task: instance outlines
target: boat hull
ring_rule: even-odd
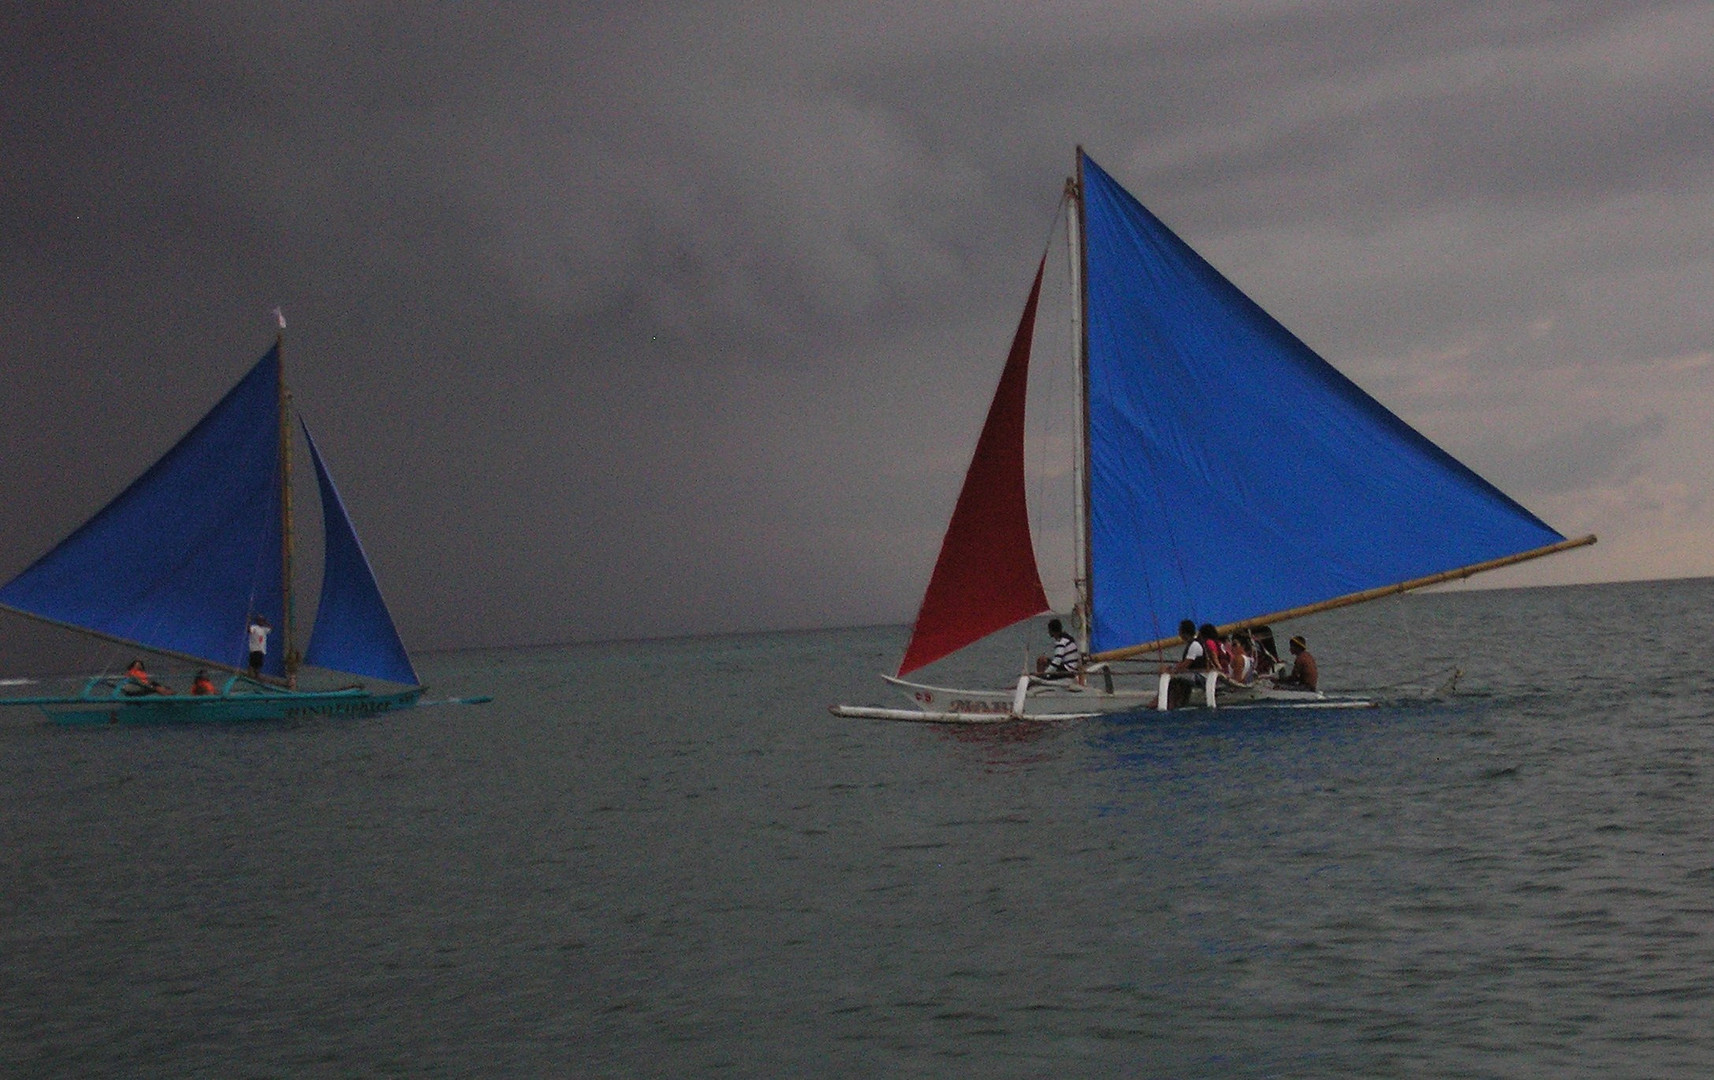
[[[374,693],[362,688],[323,692],[265,691],[219,695],[153,695],[142,697],[73,697],[30,701],[58,724],[187,724],[298,720],[316,717],[364,717],[414,706],[426,688],[415,687],[395,692]]]
[[[1112,691],[1067,680],[1048,680],[1030,677],[1025,687],[1020,709],[1019,688],[995,689],[969,689],[932,686],[883,675],[883,679],[910,699],[912,706],[923,713],[943,713],[1016,719],[1022,717],[1041,719],[1078,718],[1154,707],[1156,696],[1154,689],[1120,688]]]
[[[1140,711],[1160,711],[1166,699],[1164,674],[1153,686],[1120,686],[1109,690],[1106,686],[1023,676],[1012,689],[967,689],[932,686],[883,675],[883,679],[910,698],[912,708],[894,709],[863,706],[834,706],[829,710],[838,716],[938,723],[980,724],[1025,721],[1053,722]],[[1212,695],[1202,675],[1180,676],[1196,682],[1185,708],[1335,708],[1368,707],[1373,703],[1365,699],[1330,697],[1322,692],[1284,689],[1261,683],[1243,686],[1218,677]]]

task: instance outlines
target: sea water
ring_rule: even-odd
[[[0,882],[0,1073],[9,1076],[626,1076],[1699,1077],[1714,1075],[1714,685],[1703,647],[1714,638],[1714,581],[1420,595],[1300,621],[1332,689],[1373,688],[1386,705],[1372,710],[1222,711],[974,729],[832,718],[830,702],[895,704],[875,674],[896,664],[906,631],[893,627],[421,656],[432,697],[491,692],[491,706],[437,706],[372,719],[180,728],[59,728],[17,709],[0,715],[4,875]],[[951,681],[1008,677],[1048,641],[1039,623],[997,637],[926,672]],[[1451,667],[1463,671],[1453,694],[1420,698]]]

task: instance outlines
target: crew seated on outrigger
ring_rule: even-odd
[[[126,696],[140,696],[152,694],[171,694],[172,690],[150,677],[141,659],[133,659],[126,672],[126,682],[120,689]]]
[[[1226,660],[1221,672],[1230,682],[1245,686],[1253,686],[1258,678],[1278,678],[1283,667],[1276,656],[1271,629],[1265,625],[1252,629],[1241,629],[1233,633],[1225,644]]]
[[[1276,678],[1274,685],[1279,688],[1314,691],[1318,690],[1318,669],[1314,656],[1308,651],[1306,639],[1302,635],[1292,636],[1289,642],[1289,648],[1294,657],[1294,664],[1290,673],[1285,676]]]
[[[1170,708],[1186,701],[1193,689],[1203,684],[1211,673],[1236,685],[1251,686],[1260,678],[1269,678],[1278,689],[1315,691],[1318,687],[1318,673],[1313,655],[1308,654],[1305,640],[1301,635],[1293,637],[1290,644],[1296,663],[1289,674],[1281,674],[1284,666],[1277,658],[1271,628],[1265,625],[1238,631],[1224,638],[1212,624],[1197,625],[1188,619],[1180,623],[1179,636],[1185,647],[1181,659],[1168,670],[1172,677],[1169,693]]]
[[[1060,620],[1052,618],[1047,625],[1048,632],[1055,639],[1055,647],[1052,656],[1038,656],[1036,665],[1037,677],[1044,679],[1074,679],[1080,676],[1082,664],[1081,651],[1075,639],[1065,631]]]
[[[1217,652],[1219,647],[1217,634],[1212,624],[1203,624],[1199,630],[1193,621],[1186,619],[1180,623],[1179,636],[1185,647],[1180,660],[1170,669],[1172,674],[1177,675],[1218,669]]]
[[[1240,630],[1231,635],[1225,643],[1226,662],[1223,672],[1226,678],[1238,685],[1248,686],[1253,684],[1257,674],[1254,657],[1252,653],[1253,645],[1248,631]]]
[[[1271,629],[1265,625],[1250,629],[1241,629],[1230,635],[1221,635],[1211,623],[1198,626],[1188,619],[1180,623],[1179,636],[1185,647],[1181,658],[1170,670],[1174,675],[1214,670],[1230,681],[1248,686],[1258,677],[1278,678],[1282,665],[1277,657]]]
[[[1179,625],[1179,637],[1185,648],[1180,659],[1167,671],[1171,677],[1167,691],[1167,708],[1176,708],[1186,703],[1195,687],[1202,684],[1211,671],[1217,670],[1213,650],[1217,636],[1212,624],[1205,624],[1199,629],[1192,620],[1186,619]]]
[[[1275,676],[1281,664],[1276,643],[1271,628],[1265,624],[1253,628],[1250,632],[1254,647],[1253,653],[1258,673],[1265,676]]]

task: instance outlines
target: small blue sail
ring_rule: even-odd
[[[236,667],[247,663],[247,625],[252,614],[264,615],[275,628],[283,622],[281,513],[279,479],[279,347],[277,342],[237,385],[170,450],[100,512],[0,589],[0,605],[125,641]],[[265,671],[282,674],[281,649],[270,649]]]
[[[1181,618],[1223,625],[1536,549],[1563,540],[1562,536],[1388,411],[1248,299],[1085,155],[1082,166],[1086,226],[1092,648],[1098,652],[1174,636]]]
[[[316,470],[324,524],[324,570],[319,602],[305,661],[316,666],[415,686],[421,684],[396,630],[348,514],[306,424],[303,428]]]

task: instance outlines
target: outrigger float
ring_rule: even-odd
[[[1043,679],[1027,672],[995,690],[958,689],[910,681],[904,676],[1005,627],[1049,611],[1029,529],[1024,460],[1027,373],[1046,260],[1041,260],[898,673],[882,677],[909,700],[908,708],[832,705],[839,716],[958,723],[1062,720],[1167,706],[1167,677],[1181,619],[1214,624],[1222,633],[1289,620],[1462,578],[1596,542],[1594,535],[1567,539],[1386,409],[1273,319],[1187,245],[1080,149],[1065,194],[1077,403],[1073,468],[1075,626],[1086,665],[1079,679]],[[1331,708],[1369,705],[1365,699],[1274,687],[1265,680],[1245,686],[1213,673],[1199,677],[1192,705]]]

